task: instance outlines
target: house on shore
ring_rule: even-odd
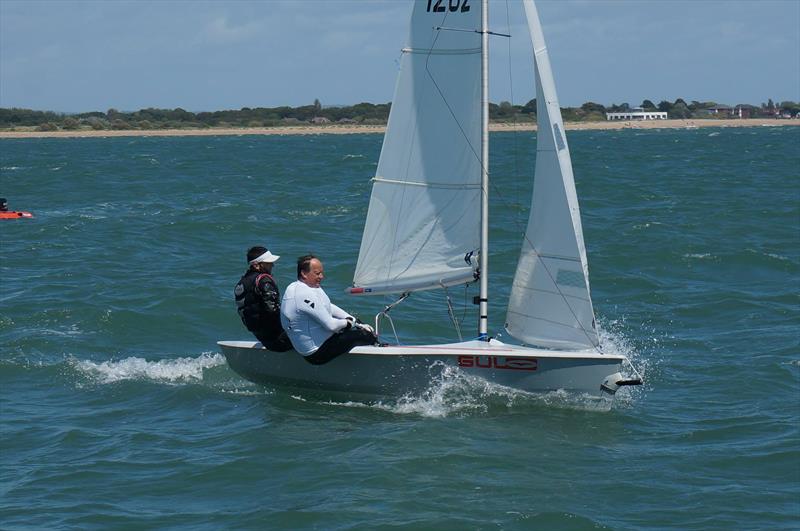
[[[711,115],[733,116],[734,109],[731,107],[723,104],[719,104],[704,110],[704,112]]]
[[[721,104],[707,109],[703,109],[701,114],[718,117],[735,118],[745,119],[754,117],[765,114],[770,115],[775,115],[774,111],[769,113],[765,110],[760,109],[754,106],[745,104],[740,104],[733,107]]]
[[[742,119],[753,118],[761,114],[759,108],[751,105],[745,104],[740,104],[735,107],[732,116]],[[774,116],[774,113],[770,113],[770,115]]]

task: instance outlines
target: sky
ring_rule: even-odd
[[[401,0],[309,0],[147,1],[0,0],[0,106],[71,112],[180,107],[192,111],[310,105],[318,98],[323,105],[349,105],[361,102],[384,103],[392,99],[401,51],[407,35],[412,2]],[[800,101],[800,0],[538,0],[538,5],[561,106],[578,106],[588,101],[604,104],[683,99],[731,104]],[[490,101],[523,104],[534,97],[530,49],[520,0],[499,0],[491,4],[490,29],[513,37],[491,37]]]

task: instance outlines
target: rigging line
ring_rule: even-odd
[[[543,258],[541,253],[536,249],[532,242],[528,237],[526,228],[522,231],[521,223],[515,219],[514,222],[521,231],[523,235],[523,240],[528,243],[532,251],[544,269],[558,293],[561,297],[576,322],[590,343],[592,343],[592,337],[583,325],[570,304],[567,297],[559,287],[552,273]],[[507,207],[511,206],[500,191],[496,185],[493,185],[493,191],[500,200]],[[598,352],[602,354],[602,350],[600,349],[599,344],[592,347]]]
[[[427,231],[427,235],[409,262],[405,269],[397,273],[394,279],[395,280],[410,269],[414,263],[416,259],[423,251],[432,238],[434,227],[439,225],[442,217],[438,212],[434,217],[434,223],[429,231]],[[442,212],[450,208],[451,205],[457,200],[457,196],[453,195],[447,203],[442,206],[439,212]],[[453,220],[452,225],[445,226],[445,232],[449,232],[447,230],[450,226],[459,224],[461,218]],[[393,248],[391,262],[394,262],[395,251]],[[387,279],[389,274],[387,270]]]
[[[531,250],[539,261],[550,280],[567,307],[576,322],[590,343],[592,343],[592,337],[583,325],[570,304],[568,298],[559,287],[553,274],[544,259],[542,255],[535,247],[532,241],[528,238],[526,226],[523,230],[520,220],[514,219],[514,221],[523,236],[523,240],[530,246]],[[505,197],[495,183],[492,183],[492,189],[498,199],[508,208],[512,207],[510,203]],[[603,353],[598,344],[593,348],[600,353]],[[537,143],[539,133],[537,130]]]
[[[531,250],[539,261],[556,290],[558,294],[563,300],[574,320],[578,325],[589,342],[593,343],[592,336],[583,325],[570,304],[567,296],[558,285],[554,276],[544,259],[542,255],[535,247],[532,241],[528,238],[526,226],[523,230],[521,221],[517,216],[514,221],[523,236],[523,240],[527,242]],[[493,181],[491,184],[493,192],[506,207],[510,208],[512,206],[497,186]],[[518,151],[516,146],[518,130],[515,130],[514,138],[515,146],[514,150],[515,156],[515,172],[518,171],[517,162]],[[509,74],[513,100],[513,81],[511,68],[509,68]],[[601,353],[603,353],[597,344],[594,349]],[[539,140],[539,132],[537,127],[537,144]],[[516,117],[514,114],[515,125],[516,127]],[[519,192],[515,195],[519,198]],[[509,44],[509,53],[510,51],[510,42]]]
[[[464,296],[462,316],[459,322],[461,324],[463,324],[464,319],[466,318],[467,310],[467,305],[468,289],[470,285],[474,283],[475,282],[471,282],[469,283],[465,283],[464,286]]]
[[[542,266],[576,322],[590,343],[592,343],[592,337],[583,325],[570,304],[568,299],[558,285],[552,273],[541,255],[527,236],[527,227],[522,231],[521,222],[518,217],[513,220],[523,234],[523,238],[528,244]],[[516,116],[515,112],[512,115],[514,123],[514,153],[515,175],[518,170],[518,151],[517,146],[518,134]],[[509,79],[512,103],[513,110],[513,72],[511,56],[511,39],[509,39],[508,46],[509,70]],[[500,191],[496,184],[492,180],[491,185],[493,191],[501,201],[507,208],[511,206]],[[506,6],[507,26],[510,34],[510,13],[508,0],[506,0]],[[538,145],[540,131],[537,126],[537,143]],[[594,347],[598,352],[602,353],[599,345]],[[534,65],[536,64],[535,53],[534,49]],[[519,198],[519,192],[515,195]],[[534,75],[539,75],[535,71]]]
[[[482,173],[489,175],[489,168],[485,166],[485,162],[477,152],[474,146],[470,140],[463,127],[449,103],[443,91],[436,81],[429,67],[431,55],[436,44],[443,29],[442,27],[435,28],[437,32],[433,42],[430,47],[429,52],[426,58],[425,67],[426,74],[436,89],[443,102],[457,126],[461,135],[467,144],[474,157],[478,163]],[[484,196],[488,195],[488,190],[484,190],[483,184],[481,187],[481,195]],[[442,22],[448,17],[446,12],[445,17]],[[486,201],[486,196],[481,199]],[[476,33],[482,33],[482,31],[476,31]],[[464,313],[466,316],[466,306]]]
[[[416,259],[423,251],[427,249],[433,234],[433,227],[441,225],[442,216],[437,213],[433,219],[434,223],[426,233],[424,240],[419,246],[418,250],[412,255],[404,269],[397,271],[390,279],[391,268],[387,268],[385,280],[387,283],[391,280],[396,280],[401,277],[414,266]],[[454,204],[458,199],[457,195],[452,195],[440,209],[439,212],[450,210]],[[451,224],[447,225],[442,225],[446,234],[451,226],[458,225],[467,211],[463,210],[461,216],[452,220]],[[390,257],[390,262],[393,263],[396,250],[393,246]],[[399,230],[395,227],[395,231]]]
[[[437,32],[426,58],[425,69],[429,78],[438,92],[444,103],[450,113],[473,154],[478,161],[482,170],[488,174],[488,168],[484,167],[484,162],[473,146],[448,101],[429,68],[430,58],[443,27],[434,28]],[[558,291],[571,314],[591,344],[592,342],[591,336],[582,324],[573,310],[565,296],[558,286],[552,274],[540,254],[528,238],[525,230],[523,230],[523,239],[527,241],[535,255],[539,260],[551,281]],[[490,179],[490,185],[507,207],[511,206],[499,192],[497,185]],[[594,346],[597,351],[602,353],[598,346]],[[515,223],[519,226],[519,222],[515,220]],[[445,20],[447,17],[447,13],[445,13]],[[537,138],[539,133],[537,129]]]
[[[449,103],[443,91],[437,82],[429,68],[429,61],[439,37],[440,32],[448,30],[453,31],[465,31],[483,34],[483,30],[465,30],[440,26],[433,27],[437,32],[426,58],[425,70],[429,78],[433,84],[451,115],[465,141],[476,160],[477,160],[482,171],[489,175],[489,168],[484,165],[485,162],[477,152],[475,147],[470,140],[463,127]],[[487,30],[486,34],[508,37],[510,47],[510,21],[508,24],[509,34],[494,32]],[[446,20],[448,13],[445,14],[442,24]],[[480,193],[484,193],[483,188]]]
[[[461,332],[460,325],[456,318],[449,292],[446,285],[442,283],[442,287],[445,295],[448,309],[448,314],[457,332],[459,338],[459,342],[463,341],[463,337]]]
[[[428,70],[428,65],[429,61],[439,37],[439,30],[436,35],[427,52],[426,57],[426,72],[428,72],[429,78],[433,79],[431,74]],[[408,144],[408,151],[406,161],[405,176],[407,179],[412,157],[411,151],[414,143],[412,142]],[[404,185],[401,191],[399,215],[402,215],[403,209],[402,205],[405,204],[406,193],[407,189]],[[393,221],[392,241],[396,242],[400,224]],[[393,245],[389,259],[389,263],[393,263],[396,251],[396,245]],[[387,268],[385,280],[389,282],[391,268]],[[414,138],[417,134],[417,127],[412,127]],[[442,23],[446,20],[448,13],[445,13]],[[401,54],[401,69],[402,67],[402,52]],[[414,120],[418,117],[414,114]],[[409,44],[414,44],[410,42]]]
[[[400,224],[394,220],[390,220],[393,226],[392,235],[392,241],[391,252],[389,258],[388,263],[393,265],[397,249],[396,242]],[[415,142],[408,142],[406,164],[404,176],[407,180],[412,158],[412,147]],[[398,216],[402,216],[405,203],[407,188],[403,186],[400,193],[400,207],[398,210]],[[416,125],[417,115],[413,113],[412,117],[415,123],[412,129],[413,139],[417,137],[417,129]],[[386,282],[390,281],[391,271],[391,267],[387,267],[385,279]],[[400,67],[402,68],[402,53]],[[429,57],[432,50],[429,50],[428,58]],[[410,46],[414,42],[409,42]],[[399,75],[403,75],[401,70]],[[401,273],[394,278],[398,278]],[[388,122],[387,124],[387,133],[388,131]]]
[[[444,93],[438,84],[429,68],[429,64],[431,53],[429,53],[426,59],[425,69],[427,74],[440,96],[443,102],[450,113],[460,132],[480,166],[483,171],[486,171],[483,165],[483,161],[481,160],[481,156],[477,153],[468,136],[464,130],[454,111],[450,105]],[[438,40],[438,33],[436,40]],[[435,45],[435,40],[433,44]]]
[[[438,26],[436,29],[437,33],[427,55],[426,60],[425,68],[429,78],[438,92],[444,103],[450,113],[473,154],[478,161],[482,170],[488,174],[488,168],[484,167],[484,162],[473,146],[460,123],[441,88],[438,84],[429,68],[430,57],[443,28]],[[540,261],[549,277],[564,301],[573,317],[589,340],[592,343],[591,337],[575,314],[568,302],[565,296],[556,283],[551,272],[536,250],[532,243],[527,237],[526,230],[522,230],[523,237],[528,243],[536,256]],[[490,179],[490,185],[495,192],[499,192],[497,185]],[[502,194],[498,194],[503,202],[509,205]],[[516,219],[514,223],[520,224]]]
[[[477,152],[469,137],[465,131],[455,112],[451,106],[446,96],[434,77],[433,73],[429,67],[431,57],[442,31],[448,29],[442,26],[434,27],[436,34],[426,57],[425,68],[426,73],[435,88],[458,128],[461,135],[467,144],[475,159],[478,161],[480,168],[488,174],[488,168],[484,168],[484,162],[481,157]],[[462,323],[466,315],[466,302],[461,321]],[[456,321],[451,308],[451,316],[455,324]],[[455,325],[459,331],[459,337],[461,337],[459,324]],[[468,282],[465,286],[465,298],[467,292]],[[443,21],[443,24],[448,15],[446,12]],[[481,185],[481,195],[485,193]],[[475,29],[474,33],[482,33]]]
[[[434,29],[439,30],[462,32],[476,33],[481,34],[485,32],[479,30],[463,28],[457,28],[438,26]],[[506,37],[511,37],[510,33],[506,34],[487,30],[485,33],[489,35],[499,36]]]
[[[440,96],[451,115],[459,130],[481,168],[482,172],[489,174],[488,168],[484,167],[484,162],[481,157],[477,152],[449,103],[444,93],[438,84],[429,68],[430,57],[442,31],[446,29],[442,25],[434,28],[437,32],[426,58],[425,69],[427,74]],[[442,20],[443,24],[449,13],[445,13],[444,19]],[[472,30],[476,33],[483,33],[479,30]],[[483,195],[483,190],[480,191]]]
[[[392,319],[389,315],[389,311],[393,308],[398,305],[411,295],[411,292],[406,292],[402,293],[400,297],[394,302],[389,304],[380,312],[375,316],[375,331],[376,335],[379,335],[379,321],[381,316],[385,317],[389,322],[392,328],[397,344],[401,343],[400,342]]]
[[[519,132],[516,112],[513,112],[515,104],[514,92],[513,73],[512,46],[511,37],[508,40],[508,66],[510,94],[512,109],[513,131],[513,154],[514,168],[515,196],[520,197],[520,179],[516,179],[519,175],[519,141],[518,143]],[[511,30],[510,21],[510,17],[509,0],[505,0],[505,5],[506,9],[507,29],[510,35]],[[517,209],[517,219],[521,214],[521,210]]]
[[[362,241],[362,247],[364,247],[364,243],[367,243],[364,255],[367,256],[375,243],[380,233],[376,230],[370,242]],[[402,66],[404,53],[401,49],[399,56],[395,61],[399,74],[402,70]],[[395,242],[397,238],[398,224],[393,222],[390,217],[391,225],[395,228],[392,232],[392,241]],[[386,268],[386,275],[383,281],[388,283],[391,279],[390,278],[391,268]],[[405,187],[401,191],[400,206],[405,202]],[[393,245],[391,251],[389,263],[393,262],[394,255],[396,246]],[[375,323],[376,327],[376,334],[378,330],[378,320],[381,314],[380,312],[376,317]],[[394,328],[393,322],[391,323],[393,330]],[[359,253],[359,258],[361,258],[361,253]],[[386,307],[391,309],[391,305]],[[396,330],[395,332],[395,337],[397,338]],[[400,211],[402,213],[402,205]],[[366,237],[366,233],[365,231],[364,237]],[[410,155],[408,159],[410,162]],[[374,191],[374,184],[373,186],[373,193]]]

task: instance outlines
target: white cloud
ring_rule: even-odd
[[[243,42],[248,40],[259,34],[261,26],[258,22],[252,21],[237,25],[230,22],[226,16],[217,16],[207,25],[205,34],[208,40],[213,43],[226,44]]]

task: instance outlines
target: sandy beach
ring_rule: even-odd
[[[385,126],[337,125],[310,125],[262,128],[219,128],[197,129],[147,130],[111,130],[43,131],[0,131],[0,138],[72,138],[97,137],[177,136],[254,135],[306,135],[329,134],[381,134],[385,132]],[[594,122],[567,122],[564,127],[568,130],[593,130],[694,128],[707,127],[749,127],[800,126],[800,119],[699,119],[679,120],[669,120]],[[490,131],[536,131],[536,125],[530,123],[502,124],[490,124]]]

